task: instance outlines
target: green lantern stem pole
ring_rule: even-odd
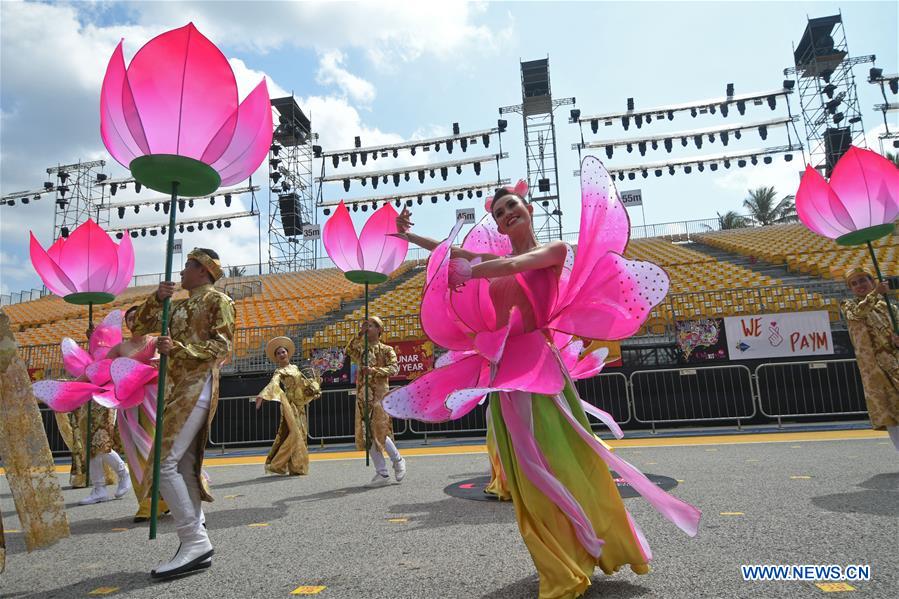
[[[163,433],[164,400],[168,357],[167,355],[160,355],[157,395],[156,418],[156,425],[153,450],[153,474],[151,494],[151,510],[149,532],[149,539],[154,540],[156,536],[159,496],[159,485],[161,456]],[[171,280],[172,274],[173,255],[177,200],[178,182],[173,181],[169,209],[169,220],[166,253],[165,281]],[[167,336],[169,325],[170,298],[166,298],[163,302],[161,325],[161,336]]]
[[[366,326],[364,336],[363,368],[365,368],[364,381],[365,390],[363,411],[364,427],[365,465],[369,467],[369,457],[371,445],[370,411],[369,402],[368,358],[369,354],[368,329],[367,328],[369,321],[369,285],[367,281],[364,284],[365,320]]]
[[[899,326],[897,326],[896,318],[893,312],[889,296],[889,293],[885,293],[884,297],[887,307],[887,309],[893,329],[894,333],[899,334]],[[881,272],[879,266],[871,241],[867,241],[867,245],[873,262],[878,280],[882,282],[884,280]]]
[[[87,426],[87,431],[85,447],[86,455],[85,470],[86,468],[85,479],[87,488],[91,486],[90,469],[90,464],[92,457],[92,399],[87,401],[87,416],[86,420]],[[93,332],[93,302],[88,302],[88,350],[90,350],[90,338]]]

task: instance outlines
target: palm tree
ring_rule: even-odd
[[[899,152],[895,153],[890,152],[886,152],[886,158],[890,160],[893,164],[899,168]]]
[[[243,276],[245,272],[245,267],[231,266],[228,272],[228,278],[232,278],[239,277]]]
[[[730,210],[723,215],[716,212],[718,218],[720,230],[724,230],[742,228],[746,226],[746,219],[738,214],[737,212]]]
[[[754,190],[748,190],[749,197],[744,200],[743,205],[749,212],[750,217],[757,223],[763,226],[783,223],[794,222],[798,220],[794,202],[795,196],[787,195],[779,201],[776,200],[777,193],[773,187],[761,187]]]

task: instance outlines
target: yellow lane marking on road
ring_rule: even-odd
[[[735,435],[710,435],[686,437],[646,438],[612,440],[606,441],[613,449],[717,445],[734,445],[768,443],[795,443],[799,441],[840,441],[851,440],[884,439],[888,437],[887,432],[866,429],[860,430],[796,432],[739,434]],[[424,447],[405,447],[401,450],[405,456],[448,456],[486,453],[486,445],[465,445],[459,446]],[[207,455],[204,463],[204,467],[218,467],[222,466],[264,464],[266,455],[230,457],[211,457]],[[362,451],[342,451],[340,452],[312,453],[310,457],[311,461],[325,461],[359,459],[364,459],[365,455]],[[67,463],[55,466],[55,471],[62,474],[69,473],[70,467]],[[0,468],[0,475],[5,474],[4,470]]]
[[[792,480],[809,480],[813,477],[805,475],[804,475],[794,475],[789,477]]]
[[[674,479],[679,483],[683,483],[686,482],[682,479]]]
[[[403,523],[408,522],[408,518],[387,518],[388,522],[395,523]]]
[[[742,512],[720,512],[720,515],[725,516],[742,516],[745,514]]]
[[[225,494],[224,499],[234,499],[239,497],[243,497],[243,495],[241,494],[233,494],[231,495],[226,495]]]
[[[709,448],[704,451],[708,452],[716,452],[719,450],[716,448]]]
[[[827,583],[816,583],[816,586],[824,592],[840,592],[855,591],[856,588],[844,582],[831,582]]]
[[[21,533],[21,530],[19,529],[8,529],[4,531],[6,532],[4,533],[11,533],[9,534],[17,533]]]
[[[321,592],[327,588],[326,586],[299,586],[290,593],[292,595],[312,595],[317,594]]]
[[[114,593],[120,589],[120,587],[98,587],[87,594],[93,596],[97,596],[108,595]]]
[[[249,527],[267,527],[271,525],[268,523],[252,523],[247,526]]]
[[[790,448],[802,448],[802,446],[800,445],[791,445]]]
[[[111,531],[116,532],[121,532],[129,530],[128,528],[123,528],[120,527],[116,528],[112,528]]]

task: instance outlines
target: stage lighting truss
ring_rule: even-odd
[[[430,163],[393,169],[329,175],[315,178],[316,182],[320,184],[324,183],[344,181],[346,189],[346,182],[351,180],[368,181],[375,179],[385,183],[391,180],[394,175],[405,177],[406,174],[418,176],[418,171],[423,171],[430,176],[428,172],[433,171],[437,177],[444,168],[447,172],[451,169],[457,170],[463,166],[472,165],[479,171],[482,165],[507,158],[508,152],[499,152],[499,153],[474,157],[468,157],[458,160]]]
[[[337,168],[341,162],[351,161],[354,167],[360,160],[364,166],[368,159],[376,160],[380,157],[398,157],[399,151],[409,151],[413,156],[419,151],[429,151],[433,148],[450,153],[458,146],[463,152],[467,151],[469,145],[481,144],[489,148],[489,139],[504,132],[507,126],[506,121],[499,120],[498,127],[419,140],[412,140],[396,144],[361,147],[361,139],[359,146],[349,149],[321,151],[320,155],[326,164],[330,162],[333,168]],[[454,131],[458,125],[454,123]]]
[[[626,176],[632,180],[638,175],[646,177],[651,173],[662,176],[657,172],[667,168],[668,173],[673,175],[675,167],[681,167],[685,173],[691,173],[693,166],[702,172],[707,167],[711,170],[716,170],[721,166],[728,168],[734,163],[738,166],[746,166],[746,161],[754,161],[753,164],[758,163],[760,157],[765,164],[770,164],[772,161],[765,158],[778,154],[783,154],[786,161],[793,160],[792,152],[801,152],[804,147],[800,144],[788,144],[790,145],[754,149],[720,154],[697,156],[669,161],[638,164],[609,169],[610,174],[620,180]],[[574,176],[580,176],[580,169],[574,171]],[[717,165],[713,169],[711,165]]]
[[[207,195],[190,198],[183,198],[179,199],[179,204],[184,204],[185,202],[202,203],[207,200],[213,206],[215,198],[219,198],[223,200],[226,207],[230,207],[233,197],[240,194],[251,193],[261,190],[258,185],[240,187],[220,189],[214,194]],[[140,208],[146,206],[153,207],[155,212],[158,204],[166,213],[171,199],[166,196],[157,196],[146,200],[130,202],[109,203],[109,210],[117,209],[121,219],[126,208],[134,209],[136,213]],[[223,218],[231,218],[230,214],[220,216]]]
[[[203,230],[204,225],[209,231],[213,228],[218,228],[217,223],[221,222],[223,226],[231,226],[224,223],[243,218],[254,218],[258,216],[260,212],[256,209],[251,210],[225,214],[199,216],[197,217],[179,219],[177,223],[178,227],[199,226],[199,230]],[[133,232],[141,230],[152,231],[161,229],[168,226],[168,220],[155,222],[139,223],[128,226],[112,227],[107,229],[107,232],[112,233],[122,232],[128,230]],[[212,223],[212,227],[207,226]]]
[[[379,205],[390,202],[403,204],[405,202],[421,200],[420,204],[432,196],[444,197],[448,195],[457,198],[459,194],[463,194],[463,200],[470,192],[473,196],[479,192],[483,198],[485,193],[492,194],[499,187],[510,184],[510,179],[502,179],[483,183],[465,184],[434,188],[399,194],[391,194],[343,199],[342,201],[347,205],[369,206],[374,209]],[[337,206],[339,202],[318,203],[318,207],[327,208]]]
[[[684,140],[694,143],[699,148],[704,140],[710,143],[719,141],[726,146],[731,136],[738,140],[745,131],[758,130],[760,136],[767,136],[768,129],[775,127],[787,126],[798,121],[799,116],[785,117],[750,123],[737,123],[727,126],[720,126],[680,131],[633,139],[615,139],[575,143],[571,145],[572,150],[593,149],[605,149],[607,157],[612,158],[610,148],[630,146],[629,153],[635,146],[643,156],[650,146],[654,151],[663,148],[670,153],[675,142],[684,145]]]
[[[772,110],[776,107],[777,99],[781,96],[785,97],[790,94],[794,93],[792,86],[775,90],[719,97],[705,100],[656,107],[648,109],[640,109],[592,115],[583,115],[577,112],[577,119],[573,113],[568,123],[583,125],[589,123],[594,133],[598,132],[599,125],[610,126],[617,121],[621,122],[625,129],[629,128],[630,123],[638,124],[638,129],[643,123],[650,124],[653,119],[659,121],[666,120],[673,120],[675,113],[688,112],[694,117],[700,114],[721,112],[724,117],[728,116],[730,109],[736,108],[741,115],[745,112],[745,107],[751,103],[755,105],[764,105],[766,101]]]
[[[34,190],[13,192],[2,196],[0,199],[0,206],[15,206],[17,202],[23,204],[28,204],[32,201],[36,201],[40,200],[43,194],[50,193],[56,193],[57,190],[56,186],[52,186],[48,189],[44,188]]]

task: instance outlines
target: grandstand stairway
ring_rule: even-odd
[[[780,265],[771,263],[758,258],[754,259],[748,256],[708,245],[695,240],[687,247],[713,258],[718,261],[729,263],[781,281],[785,285],[795,287],[818,287],[823,283],[829,283],[828,279],[812,275],[798,274],[789,270],[785,264]],[[842,291],[823,292],[824,297],[840,298],[844,295]]]

